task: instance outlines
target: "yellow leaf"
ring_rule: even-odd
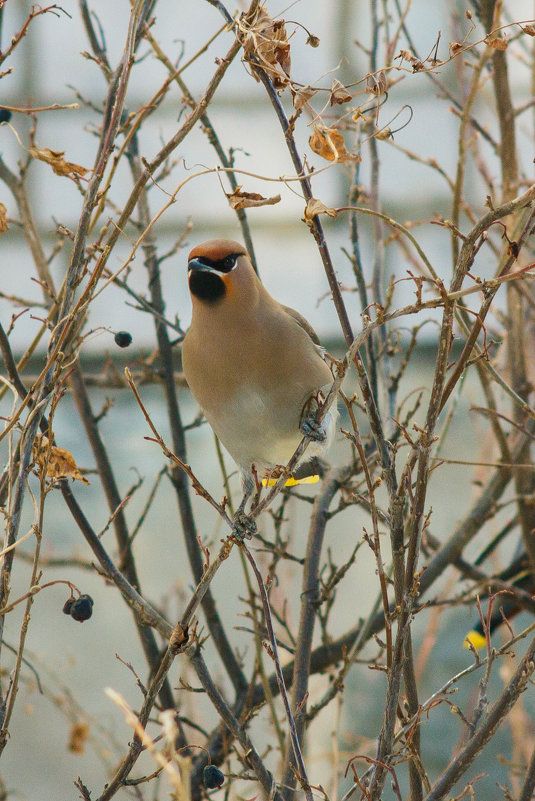
[[[232,194],[227,194],[228,201],[232,209],[236,210],[267,205],[273,205],[281,201],[281,196],[277,195],[269,198],[266,198],[257,193],[251,193],[242,191],[239,185]]]
[[[30,155],[35,158],[49,164],[57,175],[71,177],[77,176],[82,177],[89,171],[85,168],[75,163],[67,162],[63,157],[65,151],[54,151],[48,148],[37,148],[31,147],[29,150]]]
[[[48,436],[38,435],[35,440],[32,451],[33,459],[40,468],[46,470],[46,476],[54,479],[69,478],[81,481],[87,485],[90,483],[82,474],[77,466],[71,453],[66,449],[49,444]]]
[[[1,234],[7,231],[9,227],[7,221],[7,212],[6,208],[4,204],[0,202],[0,234]]]

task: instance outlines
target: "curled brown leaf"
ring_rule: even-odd
[[[48,438],[44,435],[38,435],[35,440],[32,451],[33,458],[35,462],[41,469],[46,471],[46,476],[53,479],[70,478],[81,481],[87,485],[90,483],[82,474],[77,465],[71,453],[66,449],[58,447],[54,445],[50,445]]]
[[[312,99],[317,92],[317,90],[309,86],[306,86],[293,93],[293,104],[296,111],[301,111],[304,106]]]
[[[319,214],[325,214],[335,219],[338,213],[336,209],[328,207],[320,200],[316,198],[310,198],[306,206],[304,214],[304,218],[307,223],[311,221],[316,216]]]
[[[84,177],[89,170],[75,163],[69,162],[64,159],[64,151],[54,151],[48,148],[41,148],[29,147],[29,153],[32,157],[49,164],[57,175],[70,177],[74,179],[75,176]]]
[[[287,36],[284,19],[273,20],[265,9],[261,8],[254,26],[250,30],[244,44],[244,52],[246,60],[253,61],[253,56],[269,74],[274,86],[278,88],[283,88],[288,85],[291,65],[290,46]]]
[[[498,35],[496,36],[489,36],[484,39],[485,43],[490,47],[497,50],[504,51],[507,49],[508,43],[507,39]]]
[[[347,151],[343,136],[336,128],[328,128],[320,124],[314,126],[313,133],[309,139],[309,144],[312,150],[326,160],[343,162],[352,159],[351,154]]]
[[[343,104],[352,100],[352,95],[346,87],[339,81],[336,78],[333,82],[330,94],[330,105]]]
[[[282,200],[280,195],[267,198],[257,193],[243,192],[241,186],[238,186],[234,192],[227,195],[230,207],[235,210],[270,205],[274,205]]]

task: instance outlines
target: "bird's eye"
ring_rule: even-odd
[[[231,271],[235,267],[237,256],[235,255],[229,255],[222,259],[220,263],[222,268],[226,272]]]

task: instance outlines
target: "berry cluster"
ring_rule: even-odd
[[[63,612],[79,622],[83,622],[92,616],[93,600],[88,594],[82,594],[76,599],[71,597],[64,603]]]

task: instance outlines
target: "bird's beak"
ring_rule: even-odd
[[[213,272],[213,268],[207,265],[197,258],[192,258],[188,263],[188,272],[198,271],[199,272]]]

